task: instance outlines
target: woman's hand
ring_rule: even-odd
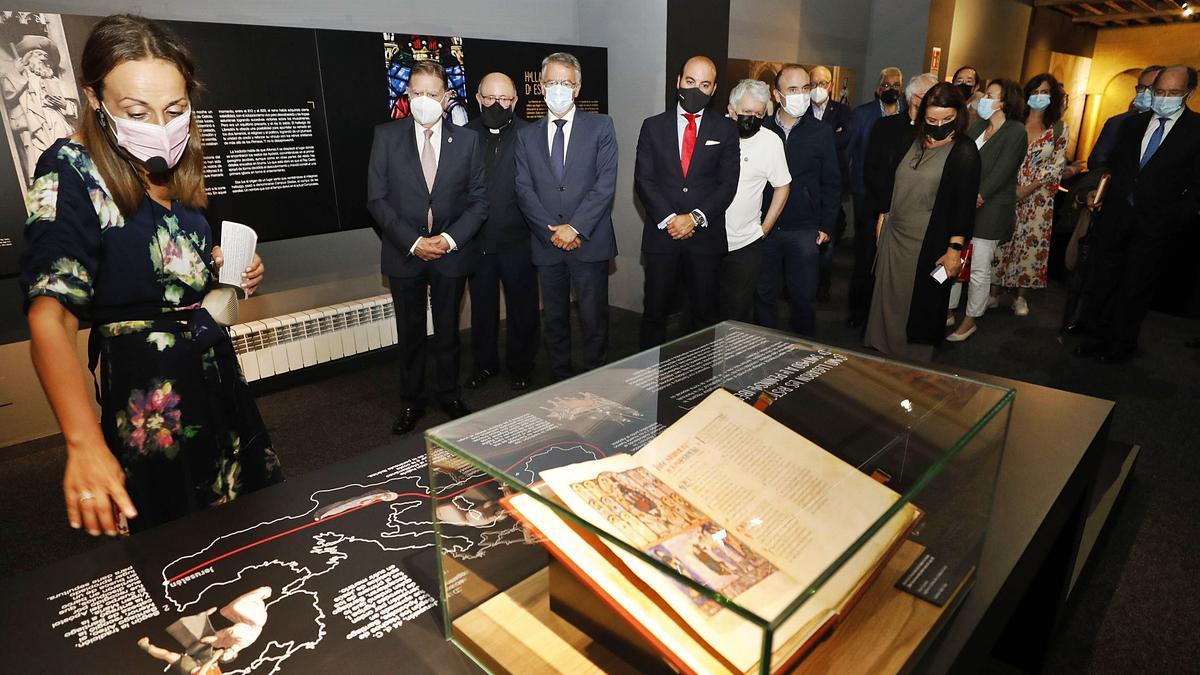
[[[982,207],[985,202],[985,201],[981,194],[977,194],[976,208],[977,207],[978,208]]]
[[[962,267],[961,252],[952,248],[948,248],[945,254],[934,263],[939,264],[944,267],[949,279],[953,280],[957,277]]]
[[[214,268],[218,270],[222,267],[224,262],[223,253],[219,245],[214,245],[212,248],[212,257]]]
[[[77,447],[68,446],[68,456],[63,484],[64,494],[69,523],[74,529],[85,528],[92,536],[98,536],[102,531],[109,536],[115,536],[118,532],[118,512],[123,513],[126,518],[134,518],[138,515],[124,487],[125,477],[123,470],[107,446],[101,444],[97,446]]]
[[[264,265],[259,255],[255,252],[250,266],[245,269],[242,274],[242,288],[245,290],[247,297],[254,293],[262,281],[265,270]]]

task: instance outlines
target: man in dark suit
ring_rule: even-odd
[[[488,204],[487,219],[474,240],[476,258],[469,280],[474,371],[465,384],[469,389],[477,388],[499,371],[500,287],[503,283],[506,312],[506,362],[512,391],[528,389],[535,354],[538,347],[539,312],[536,269],[532,261],[528,227],[518,204],[516,192],[516,135],[530,124],[515,114],[518,97],[513,80],[503,73],[495,72],[483,76],[475,96],[482,114],[465,126],[479,135],[483,151]]]
[[[1200,202],[1200,116],[1186,108],[1197,84],[1196,69],[1178,64],[1162,70],[1154,80],[1151,110],[1126,119],[1121,125],[1109,165],[1111,179],[1092,235],[1090,281],[1080,322],[1088,337],[1074,352],[1080,357],[1096,356],[1101,363],[1119,363],[1129,360],[1135,354],[1140,328],[1152,300],[1155,284],[1165,265],[1188,264],[1188,254],[1172,249],[1181,241],[1187,227],[1195,225]]]
[[[867,317],[872,289],[868,284],[871,278],[870,269],[874,260],[874,217],[867,204],[864,177],[864,163],[868,141],[876,123],[883,118],[899,114],[905,111],[906,103],[903,99],[903,76],[899,68],[889,67],[881,71],[873,99],[855,108],[852,115],[852,136],[848,151],[850,166],[850,189],[852,194],[854,225],[854,265],[849,287],[848,309],[849,314],[847,323],[853,327],[864,326]]]
[[[448,93],[444,68],[435,61],[421,61],[413,66],[407,91],[413,116],[376,126],[367,179],[367,207],[382,231],[381,271],[389,277],[396,313],[400,357],[402,409],[393,426],[394,434],[410,433],[424,412],[426,400],[426,297],[431,301],[433,320],[434,394],[451,419],[467,414],[458,383],[459,337],[459,307],[471,265],[471,243],[487,214],[483,159],[477,134],[442,121]]]
[[[832,72],[826,66],[814,66],[809,74],[811,85],[809,115],[829,126],[834,132],[834,136],[840,176],[838,215],[828,242],[821,247],[820,272],[817,290],[817,300],[824,302],[829,300],[830,294],[832,263],[835,248],[844,233],[846,222],[845,213],[840,201],[840,194],[847,189],[849,181],[849,145],[853,136],[853,115],[849,106],[834,99],[832,94],[833,80]]]
[[[689,301],[692,329],[698,329],[718,322],[719,266],[728,246],[724,216],[736,193],[739,175],[739,140],[736,123],[717,112],[705,110],[716,87],[717,67],[708,57],[696,56],[686,61],[677,79],[677,102],[670,110],[644,120],[639,135],[635,168],[635,187],[645,209],[642,245],[645,266],[644,309],[639,341],[643,349],[665,343],[668,316],[681,286]]]
[[[571,376],[570,294],[574,290],[583,327],[585,369],[593,369],[605,364],[608,338],[608,274],[610,262],[617,253],[611,213],[616,187],[618,152],[614,126],[611,117],[579,110],[574,104],[582,83],[581,65],[574,55],[562,52],[545,57],[542,64],[541,81],[549,114],[518,132],[516,148],[516,195],[528,227],[527,236],[531,241],[533,262],[537,267],[544,305],[543,330],[554,379],[561,380]]]
[[[792,182],[788,200],[774,227],[763,239],[762,265],[757,282],[755,306],[756,322],[767,327],[778,327],[777,305],[782,288],[786,283],[791,307],[791,331],[810,336],[815,328],[815,303],[819,272],[820,247],[828,242],[836,224],[840,206],[841,175],[835,147],[834,130],[807,113],[811,98],[809,76],[801,66],[790,64],[783,67],[776,76],[774,96],[778,105],[775,116],[764,120],[763,128],[777,134],[783,141]],[[769,186],[765,193],[770,197],[772,190]]]
[[[1135,96],[1128,110],[1113,116],[1106,120],[1094,146],[1089,154],[1087,162],[1089,171],[1098,172],[1106,168],[1116,145],[1119,128],[1125,119],[1150,110],[1154,78],[1166,67],[1161,65],[1151,65],[1140,72],[1135,88]]]

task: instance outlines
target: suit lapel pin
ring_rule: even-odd
[[[447,143],[452,143],[453,141],[453,140],[452,136],[448,136],[447,139]]]

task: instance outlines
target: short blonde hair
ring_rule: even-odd
[[[898,80],[903,81],[903,74],[900,68],[892,66],[881,69],[879,76],[879,83],[890,77],[896,77]]]

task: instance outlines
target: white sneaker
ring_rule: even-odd
[[[990,296],[985,309],[993,309],[998,308],[1000,303],[998,296]]]
[[[1029,308],[1025,298],[1019,297],[1014,300],[1012,307],[1014,314],[1020,317],[1027,316],[1029,313]]]
[[[949,342],[963,342],[972,336],[977,330],[977,324],[964,333],[953,332],[944,339]]]

